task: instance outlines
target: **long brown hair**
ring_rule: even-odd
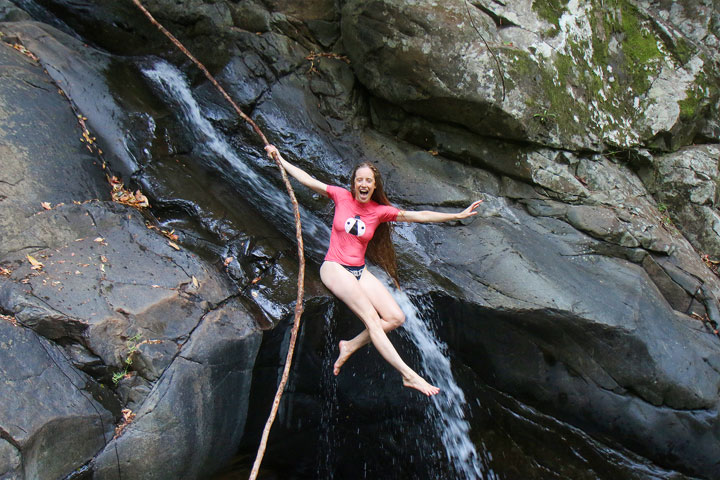
[[[367,257],[374,263],[383,268],[386,272],[393,280],[396,286],[399,288],[399,282],[395,250],[391,239],[392,233],[392,225],[387,222],[382,222],[376,229],[373,237],[369,243],[366,253]],[[373,165],[367,162],[362,162],[355,167],[351,175],[350,184],[351,191],[353,198],[357,198],[355,188],[356,173],[360,168],[365,167],[369,168],[373,172],[375,183],[375,189],[371,198],[376,203],[384,205],[392,205],[384,192],[382,177],[378,169]]]

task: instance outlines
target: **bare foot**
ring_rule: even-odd
[[[347,341],[339,341],[339,354],[333,368],[333,372],[336,377],[339,373],[341,368],[350,356],[351,354],[347,345]]]
[[[437,395],[440,391],[440,389],[430,384],[420,376],[416,376],[415,378],[407,379],[403,377],[403,384],[407,387],[416,389],[422,393],[428,396]]]

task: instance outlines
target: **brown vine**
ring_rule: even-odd
[[[280,171],[284,183],[293,206],[296,230],[296,238],[298,247],[299,267],[297,285],[297,296],[294,314],[294,322],[291,332],[291,336],[284,370],[273,402],[271,411],[264,428],[261,440],[249,479],[254,480],[257,476],[264,454],[270,430],[278,409],[281,397],[288,379],[303,308],[305,263],[299,206],[288,177],[278,157],[274,153],[273,158]],[[154,25],[203,72],[206,77],[230,104],[238,115],[250,125],[266,146],[270,144],[264,134],[253,120],[243,112],[202,63],[198,60],[183,46],[181,42],[159,23],[145,7],[137,0],[131,0],[149,20]]]

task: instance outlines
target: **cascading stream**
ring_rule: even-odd
[[[278,188],[255,171],[237,154],[233,148],[206,118],[201,107],[193,95],[186,78],[175,66],[163,60],[156,60],[152,65],[141,69],[144,75],[156,88],[158,93],[169,105],[172,112],[180,111],[183,115],[179,119],[187,128],[188,135],[192,136],[195,147],[212,167],[225,175],[238,187],[238,191],[244,192],[244,197],[260,211],[275,219],[277,225],[294,225],[294,218],[291,206],[284,191]],[[324,253],[322,244],[329,236],[329,228],[313,214],[300,206],[305,244],[316,253]]]
[[[498,478],[491,469],[483,465],[480,456],[470,438],[470,427],[463,410],[466,403],[463,391],[457,384],[453,376],[446,345],[438,339],[428,326],[422,311],[431,306],[422,303],[418,308],[406,293],[394,290],[393,295],[407,317],[402,330],[419,350],[423,369],[423,374],[428,381],[442,390],[439,394],[431,397],[435,410],[432,414],[433,422],[441,439],[450,463],[456,470],[460,478],[471,480],[494,480]]]

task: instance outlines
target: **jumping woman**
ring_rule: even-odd
[[[325,286],[360,318],[366,329],[351,340],[339,342],[339,355],[334,365],[334,374],[338,375],[341,367],[355,351],[371,342],[386,361],[399,371],[406,387],[414,388],[429,396],[437,394],[440,389],[430,384],[407,365],[401,358],[387,337],[386,333],[402,325],[405,319],[403,312],[386,287],[365,267],[365,255],[384,269],[397,283],[397,273],[394,250],[390,238],[390,228],[387,222],[397,221],[410,222],[442,222],[462,219],[478,214],[475,210],[481,201],[476,201],[460,213],[446,213],[430,211],[410,211],[400,210],[392,206],[384,193],[380,172],[370,163],[361,163],[354,169],[351,179],[351,191],[336,186],[326,185],[284,159],[273,144],[264,148],[270,157],[275,154],[288,174],[310,189],[332,199],[335,206],[329,249],[320,270],[321,279]]]

